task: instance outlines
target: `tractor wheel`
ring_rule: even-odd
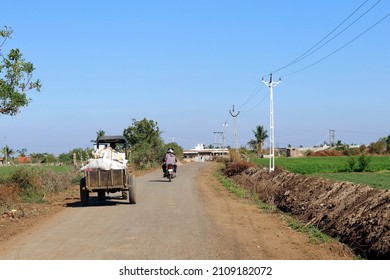
[[[129,200],[129,204],[136,204],[136,182],[135,177],[134,175],[130,175],[130,181],[129,194],[128,196]]]
[[[86,188],[85,190],[86,184],[85,177],[80,180],[80,195],[81,205],[83,206],[87,206],[89,203],[89,192]]]

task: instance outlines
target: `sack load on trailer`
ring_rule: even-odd
[[[122,198],[128,200],[129,204],[136,204],[136,187],[135,176],[131,172],[127,166],[128,161],[127,157],[128,147],[126,139],[124,136],[100,136],[96,142],[96,150],[93,154],[95,158],[88,160],[87,164],[80,169],[80,171],[84,172],[84,176],[80,181],[80,197],[82,206],[85,206],[89,204],[89,192],[97,192],[99,200],[104,200],[106,193],[122,192]]]

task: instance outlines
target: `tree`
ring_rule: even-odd
[[[24,157],[25,157],[27,153],[27,149],[25,148],[20,149],[22,150],[17,150],[17,153],[19,153],[19,156]]]
[[[96,139],[95,140],[91,140],[91,142],[93,142],[97,143],[97,139],[102,136],[105,136],[105,131],[101,130],[100,130],[96,132]]]
[[[384,137],[386,138],[384,139],[386,144],[386,152],[389,153],[390,153],[390,135],[386,136],[388,137]]]
[[[14,49],[11,49],[7,55],[3,55],[1,48],[10,37],[13,31],[11,28],[5,26],[3,29],[0,29],[0,41],[3,40],[0,44],[0,58],[3,60],[0,63],[0,114],[11,115],[11,116],[16,115],[21,107],[26,107],[32,100],[26,96],[26,92],[34,89],[39,92],[41,87],[41,83],[39,79],[34,81],[32,79],[34,68],[32,63],[25,60],[22,56],[22,54],[18,48]]]
[[[7,162],[10,158],[11,155],[15,153],[8,145],[5,145],[5,147],[1,149],[2,155],[3,153],[5,160],[6,158],[6,164],[8,164],[8,162]]]
[[[41,164],[48,163],[55,163],[58,161],[56,156],[54,154],[48,153],[34,153],[30,154],[31,158],[34,163],[43,163]]]
[[[248,143],[248,144],[252,150],[256,151],[257,154],[261,153],[263,144],[266,138],[268,138],[267,131],[268,130],[265,130],[263,126],[256,126],[256,128],[253,132],[255,136],[255,139],[250,140]]]
[[[368,148],[369,149],[369,153],[374,154],[384,154],[386,151],[386,142],[382,139],[381,139],[376,142],[370,144]]]
[[[143,168],[148,168],[156,165],[160,163],[163,153],[163,141],[161,137],[161,132],[158,126],[158,123],[152,120],[148,120],[145,118],[139,122],[135,119],[132,120],[133,122],[131,126],[124,130],[123,134],[126,138],[128,142],[131,147],[131,154],[130,158],[138,167]]]

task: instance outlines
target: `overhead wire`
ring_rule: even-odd
[[[238,110],[239,109],[243,107],[247,104],[255,97],[258,92],[262,88],[263,84],[260,82],[259,82],[256,87],[253,91],[252,93],[244,103],[238,106]]]
[[[265,95],[261,100],[252,107],[249,109],[241,112],[247,113],[245,112],[249,112],[251,111],[260,105],[265,99],[268,95]]]
[[[372,25],[364,31],[354,38],[335,50],[324,57],[318,60],[313,63],[309,64],[309,65],[298,70],[282,76],[280,77],[285,77],[290,76],[297,73],[305,70],[321,62],[339,51],[363,35],[390,16],[390,13],[388,13],[388,14]]]
[[[278,72],[295,64],[300,61],[308,57],[326,45],[334,39],[344,32],[364,16],[369,12],[377,5],[383,0],[379,0],[350,24],[331,38],[321,45],[322,42],[338,29],[369,1],[367,0],[366,0],[357,8],[345,19],[339,24],[330,32],[325,36],[318,42],[313,46],[305,52],[296,58],[296,59],[282,67],[271,72],[274,73]],[[321,46],[317,47],[319,45],[320,45]]]
[[[383,0],[379,0],[375,3],[362,14],[355,20],[346,27],[331,38],[321,45],[320,44],[325,41],[328,37],[338,29],[354,15],[370,0],[366,0],[362,3],[346,18],[331,31],[318,42],[313,46],[294,60],[282,67],[270,73],[275,73],[285,69],[308,57],[323,47],[344,32],[364,16],[369,12],[377,5]],[[298,70],[282,76],[280,77],[286,77],[297,73],[305,70],[321,62],[342,49],[366,33],[388,17],[390,14],[387,15],[354,38],[324,57]],[[260,82],[256,87],[248,98],[243,104],[239,105],[239,108],[246,106],[256,95],[264,84]],[[242,112],[250,112],[262,103],[268,95],[265,95],[258,103],[249,109]]]
[[[298,60],[295,62],[298,62],[304,59],[317,51],[330,42],[341,34],[349,28],[359,20],[370,11],[380,2],[383,0],[380,0],[378,1],[364,13],[360,16],[354,21],[338,33],[334,36],[328,40],[323,44],[308,54],[302,57]]]

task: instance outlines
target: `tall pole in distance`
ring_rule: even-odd
[[[274,142],[275,144],[274,137],[274,120],[273,101],[273,88],[277,86],[281,81],[280,78],[278,82],[273,82],[272,78],[272,74],[271,72],[269,82],[264,82],[266,81],[262,80],[263,83],[270,88],[270,153],[269,172],[270,172],[274,171],[275,167],[275,160],[274,155],[275,157],[274,148]]]
[[[8,165],[8,151],[6,137],[4,137],[5,146],[4,149],[5,163],[5,165]]]
[[[229,125],[226,120],[222,125],[224,128],[222,136],[222,149],[226,148],[225,147],[226,127]]]
[[[236,117],[239,115],[240,111],[238,111],[236,115],[234,112],[235,112],[234,108],[234,104],[233,106],[233,110],[231,110],[233,111],[229,110],[230,115],[234,118],[233,119],[234,135],[235,147],[236,150],[238,150],[237,131],[236,122]]]

